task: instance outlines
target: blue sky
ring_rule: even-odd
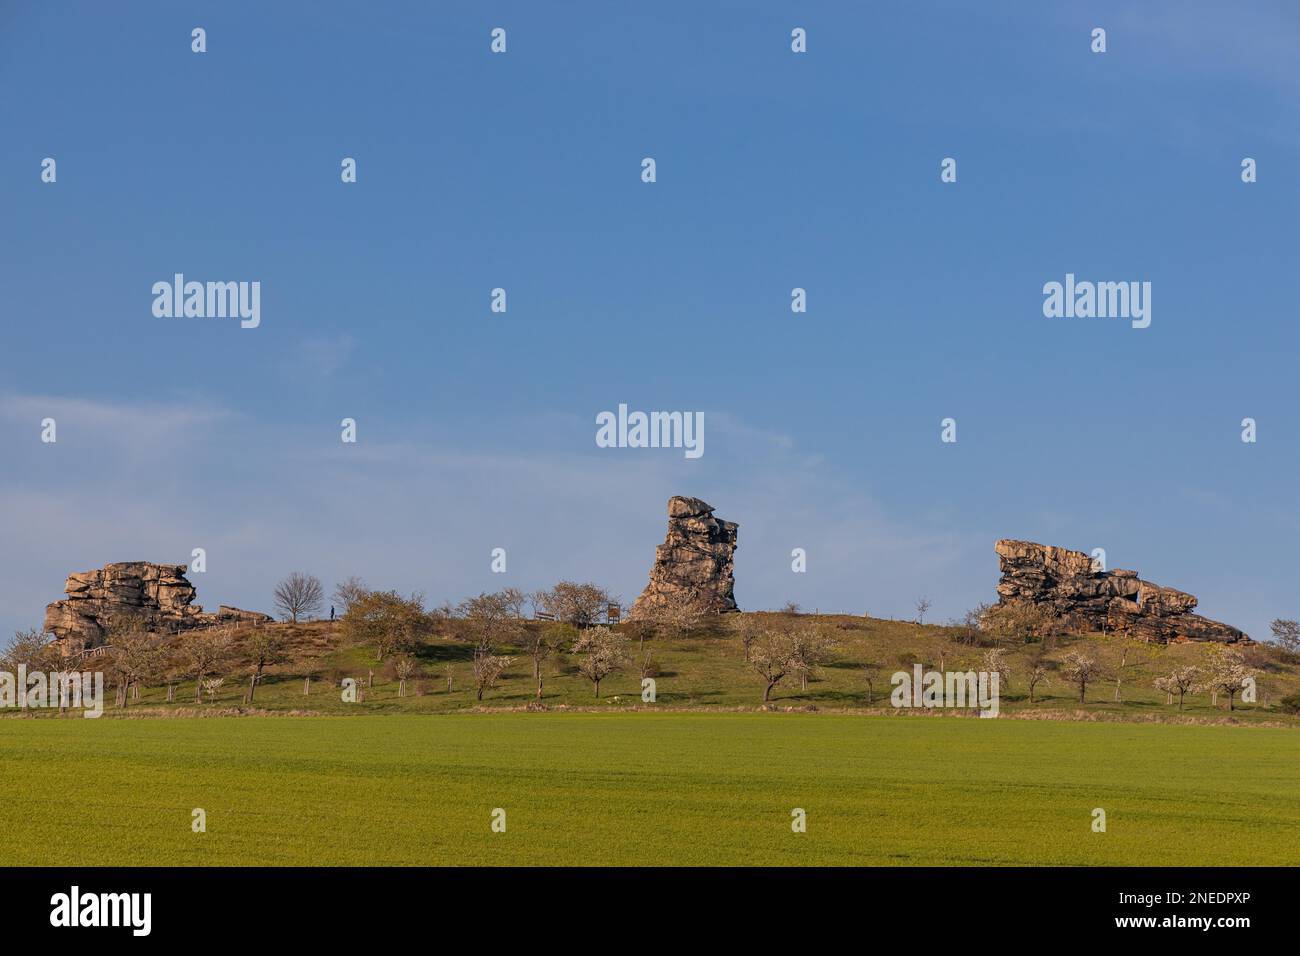
[[[206,547],[199,601],[269,610],[273,581],[293,569],[453,599],[509,584],[532,589],[565,577],[599,580],[630,601],[643,588],[670,494],[700,495],[740,525],[736,593],[742,607],[802,606],[907,617],[924,594],[941,620],[994,596],[998,536],[1106,550],[1110,564],[1198,594],[1203,612],[1263,637],[1273,616],[1297,616],[1296,251],[1300,9],[1290,3],[716,3],[11,4],[0,6],[0,265],[5,348],[0,352],[0,628],[34,626],[68,574],[117,560],[178,561]],[[153,317],[151,286],[178,271],[193,279],[261,281],[262,325]],[[595,414],[618,407],[704,411],[707,453],[595,447]],[[1152,282],[1152,323],[1043,317],[1041,286],[1070,272],[1083,279]],[[507,548],[508,574],[489,573],[491,548]],[[489,30],[507,29],[508,53],[489,53]],[[341,418],[358,420],[358,444],[339,442]],[[957,158],[958,183],[939,183],[940,160]],[[490,289],[507,288],[508,313],[489,312]],[[808,54],[789,52],[794,26],[808,29]],[[358,183],[340,183],[342,157],[357,158]],[[41,444],[39,421],[58,420],[58,443]],[[958,443],[941,444],[939,421],[957,419]],[[794,286],[808,289],[808,313],[789,311]],[[791,548],[807,549],[808,573],[790,572]],[[208,53],[190,52],[192,27],[207,29]],[[58,160],[58,183],[39,182],[45,156]],[[1259,182],[1240,182],[1244,156],[1258,160]],[[1089,52],[1094,26],[1107,29],[1107,53]],[[658,182],[640,182],[642,157],[656,158]],[[1258,443],[1239,440],[1245,416],[1258,420]]]

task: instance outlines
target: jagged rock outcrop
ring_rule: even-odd
[[[1000,604],[1027,603],[1047,607],[1064,624],[1082,630],[1122,632],[1135,639],[1158,642],[1209,641],[1228,643],[1250,640],[1237,628],[1189,612],[1198,604],[1194,595],[1141,580],[1135,570],[1101,571],[1087,553],[1026,541],[1003,539],[995,543],[1002,575],[997,588]]]
[[[108,628],[115,619],[134,618],[151,630],[171,632],[221,623],[270,622],[271,616],[222,605],[217,613],[204,613],[202,606],[192,604],[197,594],[194,586],[186,577],[187,565],[161,565],[148,562],[119,562],[91,571],[71,574],[64,585],[67,598],[48,604],[43,629],[60,641],[70,640],[89,649],[107,642]]]
[[[735,611],[733,556],[735,552],[738,524],[713,517],[714,508],[699,498],[675,496],[668,500],[668,530],[664,543],[658,546],[647,586],[631,607],[629,616],[634,619],[646,619],[680,607],[704,614]]]

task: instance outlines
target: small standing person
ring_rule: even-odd
[[[332,623],[335,619],[335,609],[333,605],[331,605],[330,610],[330,619]]]

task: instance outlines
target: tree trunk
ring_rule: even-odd
[[[1081,704],[1085,703],[1086,684],[1080,684],[1080,696],[1079,700]]]
[[[254,675],[250,676],[250,683],[248,693],[248,703],[251,704],[254,699],[255,688],[257,680],[255,673]]]
[[[398,698],[404,697],[405,693],[405,686],[406,682],[404,678],[399,678]]]
[[[543,691],[543,680],[539,672],[537,679],[536,699],[542,699]]]
[[[483,697],[484,687],[480,686],[477,692],[477,701],[481,701]]]
[[[311,679],[310,676],[304,677],[304,696],[309,696]]]
[[[763,700],[765,704],[770,701],[770,695],[774,685],[773,683],[769,682],[766,687]]]
[[[594,696],[598,698],[600,696],[599,692],[600,686],[600,679],[596,679],[594,682],[594,686],[595,690]]]

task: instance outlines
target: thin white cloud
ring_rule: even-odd
[[[675,450],[595,448],[593,427],[562,435],[552,447],[465,452],[432,441],[363,439],[355,446],[285,438],[285,427],[255,423],[206,407],[112,404],[9,395],[3,406],[24,422],[40,407],[108,430],[154,419],[176,439],[190,433],[187,453],[168,461],[165,471],[141,467],[141,449],[127,441],[98,442],[92,453],[70,440],[59,451],[77,463],[56,487],[35,479],[44,452],[36,441],[23,441],[16,465],[0,477],[0,521],[11,544],[0,581],[0,614],[8,627],[37,624],[45,603],[59,598],[65,575],[116,560],[185,561],[194,546],[207,549],[208,573],[195,578],[203,604],[232,603],[268,611],[273,582],[290,570],[307,570],[330,582],[358,573],[374,585],[421,591],[435,601],[512,584],[533,589],[563,577],[599,580],[631,601],[643,586],[666,525],[665,501],[672,493],[702,496],[740,526],[736,592],[744,607],[774,607],[791,598],[806,606],[903,614],[914,600],[920,580],[938,604],[946,597],[941,576],[961,551],[954,533],[911,533],[887,516],[865,490],[834,476],[786,437],[719,413],[708,413],[711,440],[704,458],[688,462]],[[799,576],[790,571],[790,548],[808,550],[809,572]],[[489,572],[493,547],[507,548],[508,574]],[[494,431],[501,435],[531,433],[532,422],[510,422]],[[219,436],[194,431],[223,418]]]
[[[66,423],[89,433],[102,435],[170,438],[227,417],[229,413],[221,408],[205,404],[185,403],[172,404],[115,402],[54,396],[53,395],[0,394],[0,418],[13,423],[26,423],[38,431],[40,421],[47,417],[55,418],[61,427]]]
[[[314,337],[302,341],[297,348],[292,361],[292,371],[310,378],[329,378],[344,369],[356,347],[356,340],[346,332],[332,335]]]

